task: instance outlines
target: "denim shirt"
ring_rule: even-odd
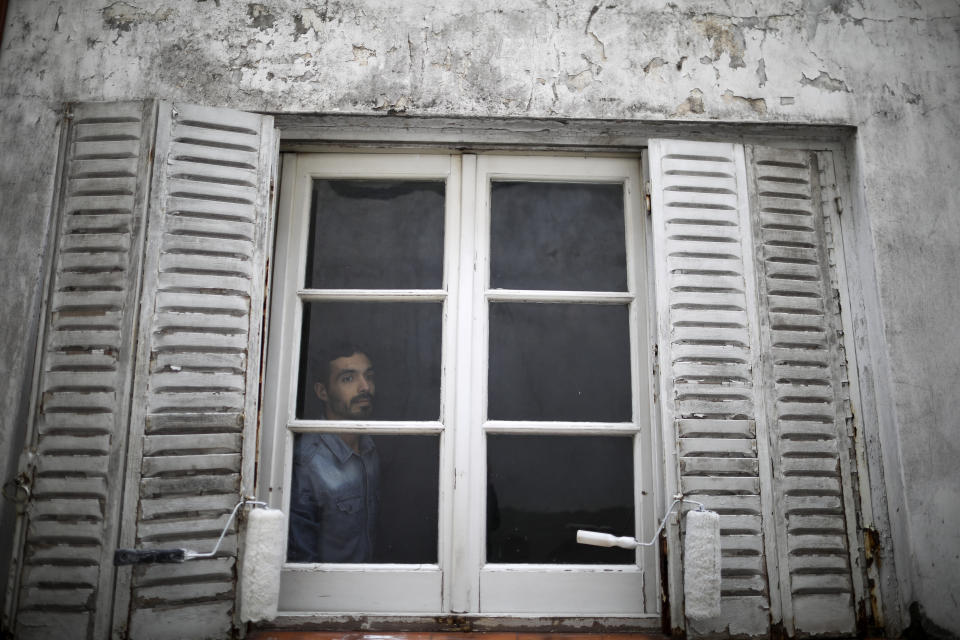
[[[336,434],[314,434],[301,434],[296,438],[293,461],[287,560],[291,562],[331,562],[354,563],[371,561],[374,542],[379,493],[379,459],[372,439],[364,434],[359,440],[359,455]]]

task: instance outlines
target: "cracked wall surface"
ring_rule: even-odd
[[[225,2],[221,0],[11,0],[0,52],[0,291],[0,403],[0,448],[10,455],[0,463],[3,481],[10,477],[27,410],[25,399],[37,322],[61,103],[70,100],[116,100],[155,97],[269,112],[324,112],[716,122],[842,124],[857,126],[854,186],[865,217],[865,237],[873,247],[887,357],[875,375],[889,380],[890,431],[882,444],[897,463],[887,483],[901,495],[889,495],[898,537],[898,564],[905,602],[918,601],[933,622],[960,635],[960,435],[960,342],[957,276],[960,272],[960,197],[956,184],[960,163],[960,6],[956,1],[866,0],[703,0],[665,5],[653,1],[493,0],[449,4],[434,0],[265,0],[261,2]],[[0,527],[0,549],[9,537],[9,508]]]

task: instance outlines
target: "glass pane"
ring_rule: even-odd
[[[576,530],[582,529],[629,536],[634,535],[633,455],[631,437],[585,436],[532,436],[492,435],[487,437],[488,471],[487,521],[487,563],[634,564],[635,551],[616,548],[601,548],[576,543]]]
[[[495,420],[631,421],[632,412],[628,309],[626,305],[495,303],[490,305],[490,357],[488,379],[488,418]]]
[[[445,183],[436,181],[317,180],[313,181],[313,191],[310,246],[308,250],[306,288],[442,288]]]
[[[313,433],[296,435],[294,447],[287,558],[289,562],[408,563],[437,563],[438,532],[439,436],[373,436],[354,434]]]
[[[625,291],[627,287],[623,189],[622,184],[592,184],[516,182],[493,182],[491,188],[491,287],[496,288],[521,289]]]
[[[438,420],[440,413],[442,303],[376,302],[313,302],[304,304],[297,417],[312,419]],[[368,379],[367,370],[376,375]]]

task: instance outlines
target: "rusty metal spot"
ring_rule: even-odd
[[[879,533],[875,528],[863,528],[864,544],[864,552],[868,567],[873,565],[874,561],[879,568],[880,562],[880,553],[881,545]]]

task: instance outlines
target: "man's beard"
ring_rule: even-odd
[[[350,401],[350,415],[358,415],[362,417],[369,417],[373,411],[373,395],[364,393],[356,396]]]

